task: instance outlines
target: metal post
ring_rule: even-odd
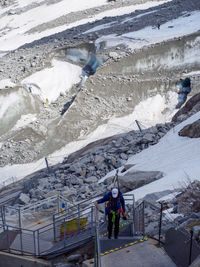
[[[192,251],[193,237],[193,230],[190,231],[191,235],[190,240],[190,244],[189,257],[189,266],[191,264],[192,260]]]
[[[38,251],[38,257],[40,254],[40,248],[39,235],[39,228],[37,231],[37,237]]]
[[[134,220],[134,229],[136,236],[138,233],[138,207],[135,208],[134,217],[135,215]]]
[[[78,204],[78,228],[80,231],[80,204]]]
[[[19,232],[20,230],[20,241],[21,253],[23,256],[23,246],[22,233],[22,229],[20,228]]]
[[[66,228],[65,230],[66,225],[65,218],[64,219],[64,247],[65,247],[66,233]]]
[[[92,205],[91,208],[91,235],[93,231],[93,219],[94,209]]]
[[[98,255],[97,240],[97,233],[98,221],[97,216],[98,218],[97,211],[97,206],[95,206],[95,242],[94,246],[95,244],[94,253],[94,266],[97,267],[98,267],[98,257],[97,253]]]
[[[99,233],[99,229],[97,229],[97,241],[98,255],[98,267],[101,267],[101,251],[100,242]]]
[[[145,201],[143,201],[142,212],[142,217],[143,231],[143,238],[145,234],[145,220],[144,215],[145,205]]]
[[[21,229],[21,225],[22,227],[21,222],[21,211],[19,207],[18,211],[18,215],[19,225],[20,230]]]
[[[94,249],[94,267],[98,267],[97,264],[97,236],[95,233],[95,242],[94,246],[95,244]]]
[[[60,207],[59,202],[60,200],[58,195],[57,200],[57,204],[58,214],[59,212],[59,205]]]
[[[104,217],[104,221],[106,221],[107,220],[106,213],[105,211]],[[105,209],[104,210],[106,211],[106,203],[105,201],[104,207]]]
[[[45,157],[46,166],[49,173],[50,173],[50,168],[49,167],[47,158]]]
[[[6,224],[6,215],[5,206],[3,206],[3,211],[4,221],[5,226]]]
[[[35,235],[35,231],[33,231],[33,235],[34,249],[34,254],[36,257],[36,244]]]
[[[133,212],[133,235],[137,234],[136,233],[136,222],[135,209],[135,198],[133,194],[133,208],[132,206]]]
[[[56,240],[56,232],[55,219],[55,213],[53,216],[53,227],[54,239],[54,243]]]
[[[3,229],[5,232],[5,228],[4,215],[3,206],[1,206],[1,215],[2,221]]]
[[[138,121],[136,119],[135,121],[138,127],[140,132],[142,132],[142,130],[140,126]]]
[[[1,215],[2,225],[3,223],[3,210],[2,212],[3,207],[1,205]]]
[[[161,233],[162,223],[162,219],[163,207],[163,203],[159,203],[161,204],[160,210],[160,214],[159,227],[159,247],[160,245]]]
[[[142,229],[142,217],[141,213],[142,209],[142,203],[141,203],[138,209],[138,230],[140,235],[141,235]]]
[[[9,230],[9,226],[7,226],[7,238],[8,250],[10,253],[10,243]]]

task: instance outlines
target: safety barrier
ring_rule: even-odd
[[[22,227],[26,228],[24,223],[27,221],[31,221],[32,224],[33,222],[33,217],[38,218],[42,217],[39,213],[42,211],[44,211],[43,207],[45,205],[51,208],[47,208],[45,211],[48,212],[49,219],[51,219],[53,214],[55,214],[55,212],[60,212],[62,204],[65,203],[65,207],[67,207],[67,200],[61,195],[56,195],[45,199],[38,201],[35,203],[33,203],[25,205],[19,205],[16,207],[11,206],[7,205],[4,205],[0,207],[0,223],[2,224],[6,224],[18,227]],[[47,214],[45,219],[46,220],[47,218]]]
[[[0,249],[7,252],[12,253],[17,253],[23,255],[27,255],[42,256],[51,252],[52,253],[63,249],[71,244],[88,238],[94,236],[94,229],[95,227],[93,211],[93,206],[89,209],[82,210],[80,214],[73,214],[55,221],[55,224],[53,223],[46,225],[35,230],[25,229],[25,228],[13,226],[5,224],[1,224],[0,227],[2,229],[2,233],[0,235]],[[53,241],[57,241],[57,245],[54,244]],[[80,217],[83,213],[85,217]]]

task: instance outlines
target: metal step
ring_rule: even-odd
[[[47,250],[43,253],[41,253],[40,257],[47,259],[51,259],[57,256],[70,251],[83,245],[93,240],[94,233],[91,232],[91,230],[85,230],[66,239],[56,243],[56,244],[49,249]]]
[[[118,239],[110,239],[106,238],[100,239],[101,254],[102,253],[103,253],[111,251],[111,250],[123,248],[124,246],[138,240],[137,238],[131,237],[118,237]]]

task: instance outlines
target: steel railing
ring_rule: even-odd
[[[81,202],[74,206],[65,210],[63,214],[59,212],[53,215],[53,222],[42,227],[32,230],[24,228],[20,224],[22,220],[19,220],[19,226],[15,226],[8,224],[4,217],[5,213],[5,208],[2,207],[1,211],[2,213],[2,222],[0,222],[0,249],[12,253],[16,253],[24,255],[28,255],[41,256],[50,252],[50,251],[54,252],[58,249],[62,249],[75,243],[77,238],[81,239],[82,238],[95,237],[97,250],[97,255],[98,267],[100,266],[100,253],[99,220],[99,210],[97,213],[97,208],[95,208],[91,200],[88,200]],[[75,231],[71,233],[68,228],[69,223],[73,222],[73,220],[79,223]],[[133,213],[134,211],[134,195],[125,195],[124,198],[127,203],[133,203]],[[81,225],[81,221],[85,218],[85,226]],[[54,242],[58,242],[59,246],[56,247]],[[29,206],[22,211],[29,210]],[[19,208],[20,212],[19,217],[20,218],[21,214],[21,210]],[[14,209],[19,212],[16,208]]]

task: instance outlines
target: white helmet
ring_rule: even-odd
[[[112,191],[112,196],[113,198],[117,198],[118,194],[118,189],[117,188],[113,188]]]

